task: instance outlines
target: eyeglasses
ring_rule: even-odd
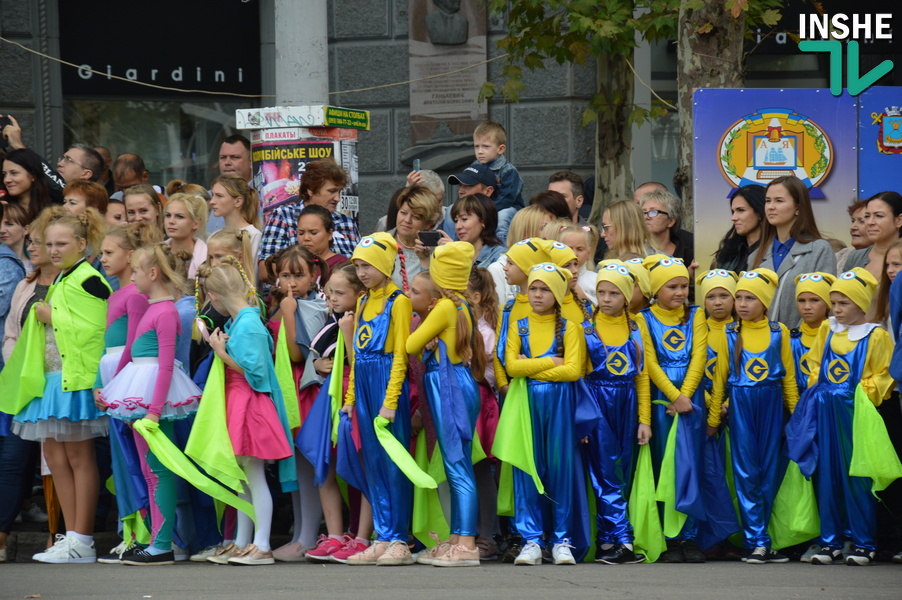
[[[80,167],[84,169],[88,169],[86,167],[69,156],[64,154],[58,160],[58,162],[65,162],[75,164]]]
[[[643,215],[648,219],[654,218],[660,214],[667,216],[669,216],[669,213],[665,211],[653,209],[648,211],[643,211]]]

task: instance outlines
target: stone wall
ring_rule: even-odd
[[[572,169],[586,176],[591,174],[594,162],[594,126],[580,127],[581,115],[596,85],[595,63],[582,67],[560,66],[552,62],[547,69],[524,75],[526,87],[516,105],[494,100],[489,104],[489,118],[504,125],[508,133],[508,148],[506,155],[519,170],[524,180],[524,199],[544,189],[549,175],[559,169]],[[370,87],[408,80],[407,36],[408,32],[408,0],[329,0],[330,90],[337,91]],[[385,209],[393,191],[404,184],[411,165],[400,162],[401,152],[410,145],[408,84],[371,91],[332,95],[329,101],[337,105],[371,110],[372,130],[360,133],[359,154],[360,188],[360,226],[362,232],[370,232]],[[504,17],[489,15],[489,58],[500,54],[495,45],[504,33]],[[489,79],[500,85],[504,59],[488,64]],[[456,189],[447,188],[446,204],[456,197]]]
[[[28,53],[17,47],[5,43],[0,45],[0,115],[12,114],[22,127],[25,144],[52,161],[62,152],[62,98],[58,64]],[[49,55],[58,55],[58,23],[55,0],[0,0],[0,36]]]

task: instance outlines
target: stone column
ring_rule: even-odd
[[[327,104],[329,100],[327,18],[327,0],[275,0],[275,77],[276,106],[307,105]]]

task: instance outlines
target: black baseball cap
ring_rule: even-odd
[[[458,174],[449,176],[447,181],[452,185],[469,185],[482,184],[493,187],[497,185],[496,177],[487,165],[475,162]]]

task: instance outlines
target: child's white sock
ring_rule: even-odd
[[[88,546],[93,546],[93,536],[80,534],[74,531],[67,531],[67,537],[75,539]]]

